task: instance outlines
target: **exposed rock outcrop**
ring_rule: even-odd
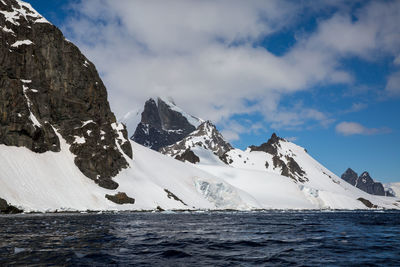
[[[144,109],[141,115],[141,120],[134,133],[131,139],[136,142],[157,151],[163,147],[171,145],[181,140],[193,132],[202,121],[202,120],[187,114],[181,110],[171,101],[159,98],[155,99],[151,98],[145,104]]]
[[[23,211],[13,206],[8,204],[7,201],[1,198],[0,199],[0,214],[13,214],[22,213]]]
[[[124,126],[117,123],[114,115],[111,111],[108,102],[106,89],[97,72],[96,68],[79,50],[75,45],[65,39],[60,30],[48,22],[41,16],[27,3],[15,0],[1,0],[0,5],[0,143],[10,146],[22,146],[38,153],[50,151],[60,152],[60,141],[58,135],[65,139],[70,146],[70,151],[76,156],[75,163],[82,172],[101,186],[110,189],[115,189],[119,185],[111,179],[122,169],[128,166],[125,156],[132,157],[132,150]]]
[[[259,146],[254,146],[256,145],[249,146],[251,152],[252,151],[262,151],[268,153],[272,155],[276,155],[278,146],[280,146],[279,143],[281,141],[285,141],[284,139],[277,136],[276,133],[274,133],[270,136],[272,137],[265,143],[264,143]]]
[[[206,121],[201,124],[197,129],[182,140],[170,146],[165,147],[160,149],[161,153],[174,157],[178,159],[182,158],[184,155],[191,156],[191,153],[195,154],[192,150],[197,147],[202,148],[208,150],[214,154],[218,157],[222,157],[225,153],[233,148],[223,137],[219,131],[216,128],[210,121]],[[195,155],[197,159],[199,158]]]
[[[187,206],[187,204],[185,203],[178,197],[170,191],[168,189],[164,189],[164,190],[167,194],[167,197],[171,199],[173,199],[180,202],[184,205]]]
[[[361,198],[356,199],[362,202],[366,207],[371,208],[379,208],[377,207],[379,206],[375,205],[368,200],[360,197]]]
[[[250,152],[257,151],[265,152],[273,155],[272,162],[274,168],[280,168],[281,172],[280,174],[284,176],[289,177],[296,181],[303,182],[308,181],[308,179],[305,172],[292,156],[294,155],[289,154],[283,154],[280,150],[281,146],[280,142],[287,142],[286,140],[280,137],[273,133],[268,141],[264,143],[259,146],[249,146]],[[267,161],[265,164],[266,168],[270,167]]]
[[[200,162],[200,158],[197,156],[196,156],[194,152],[188,148],[181,154],[176,155],[175,158],[176,159],[184,162],[187,161],[191,163],[195,164]]]
[[[119,205],[126,204],[133,204],[135,203],[135,199],[127,196],[127,194],[123,192],[118,192],[117,194],[113,195],[106,194],[105,197],[109,200],[117,204],[121,204]]]

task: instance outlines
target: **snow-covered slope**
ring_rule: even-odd
[[[226,144],[221,136],[214,127],[204,127],[211,130],[197,130],[178,143],[162,149],[160,152],[180,160],[195,163],[195,166],[220,178],[251,195],[256,201],[258,207],[265,208],[314,208],[351,209],[362,209],[369,205],[390,208],[396,208],[396,199],[392,198],[373,196],[349,184],[338,177],[311,157],[305,149],[273,134],[267,142],[259,146],[252,146],[244,151],[239,149],[227,148],[217,144]],[[219,137],[218,142],[215,141],[215,136]]]
[[[397,197],[400,197],[400,182],[396,182],[398,183],[392,183],[384,184],[385,190],[392,194],[393,195]]]
[[[130,167],[124,170],[113,179],[120,185],[117,190],[108,190],[100,187],[81,173],[74,163],[74,156],[69,150],[69,146],[59,134],[62,152],[48,152],[37,154],[25,148],[0,145],[0,156],[3,160],[0,164],[0,198],[6,199],[12,205],[27,211],[84,210],[146,210],[159,208],[166,209],[275,209],[315,209],[324,208],[347,209],[361,209],[367,207],[357,199],[361,197],[380,207],[395,208],[396,198],[372,196],[346,183],[340,183],[339,179],[309,157],[301,160],[310,180],[303,184],[294,182],[291,178],[263,170],[236,168],[221,164],[198,164],[184,163],[132,142],[134,158],[129,160]],[[105,194],[114,195],[121,192],[136,200],[134,204],[117,204],[108,200]],[[289,143],[287,148],[300,155],[298,149]],[[314,174],[319,170],[326,172],[326,177]]]
[[[130,166],[113,179],[120,184],[117,190],[108,190],[100,187],[81,173],[74,163],[74,156],[69,150],[69,145],[58,135],[62,148],[60,152],[47,152],[39,154],[22,147],[13,147],[0,145],[0,198],[6,199],[10,204],[26,211],[85,210],[144,210],[160,208],[165,209],[247,209],[251,207],[241,199],[241,195],[246,195],[222,180],[215,177],[190,165],[180,162],[132,142],[134,153],[134,161],[128,158]],[[119,205],[107,200],[105,194],[114,195],[120,192],[126,193],[127,196],[135,199],[135,203]]]
[[[187,114],[166,98],[148,99],[143,110],[136,110],[122,119],[131,127],[139,123],[133,135],[133,139],[155,150],[172,144],[164,153],[180,159],[200,163],[195,165],[187,162],[181,162],[128,140],[127,132],[122,124],[117,123],[108,105],[106,90],[93,64],[88,61],[73,44],[66,40],[59,30],[50,24],[27,4],[18,0],[0,0],[0,37],[9,45],[0,50],[3,65],[7,67],[0,92],[0,102],[9,103],[2,114],[0,144],[0,213],[7,203],[25,211],[141,210],[158,209],[252,209],[280,208],[289,209],[316,209],[320,208],[353,209],[375,207],[398,208],[400,203],[398,198],[372,196],[342,181],[307,154],[304,149],[274,135],[266,144],[250,147],[245,151],[234,149],[223,138],[212,124]],[[27,60],[33,56],[36,60]]]

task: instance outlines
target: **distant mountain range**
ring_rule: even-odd
[[[251,210],[264,209],[333,209],[400,208],[399,198],[368,194],[355,186],[339,178],[311,157],[305,149],[274,134],[264,144],[251,146],[244,150],[234,148],[221,134],[212,122],[191,116],[178,107],[171,99],[161,98],[149,99],[142,107],[136,107],[118,122],[109,106],[106,89],[93,64],[82,54],[78,48],[64,37],[60,30],[35,11],[28,3],[18,0],[0,0],[0,56],[2,60],[0,75],[0,213],[105,210],[200,210],[219,209]],[[382,187],[372,185],[374,192],[381,192]],[[396,187],[392,185],[392,192],[397,194]]]
[[[347,191],[357,191],[356,184],[345,175],[341,179],[328,170],[308,155],[306,150],[278,136],[274,133],[268,141],[260,145],[251,145],[244,151],[233,147],[221,134],[213,123],[188,114],[178,107],[173,101],[161,98],[147,100],[139,118],[134,118],[138,123],[136,128],[132,126],[127,130],[134,135],[130,139],[152,149],[181,161],[193,163],[199,168],[221,177],[221,173],[217,169],[228,169],[230,173],[236,170],[245,170],[249,172],[260,172],[271,173],[289,178],[300,187],[302,191],[306,191],[314,197],[313,201],[319,202],[320,205],[330,206],[319,198],[327,192],[333,192],[346,195]],[[363,174],[357,187],[367,193],[379,196],[394,196],[389,192],[384,190],[382,184],[374,182],[367,174]],[[174,136],[176,142],[164,143],[164,147],[159,145],[166,140],[164,136],[170,132],[174,134],[178,132],[183,134]],[[175,118],[181,118],[180,123],[175,123],[173,129],[170,125],[160,126],[159,121],[179,121]],[[161,120],[149,121],[148,117],[154,117],[155,112]],[[143,131],[143,124],[147,130],[155,128],[159,131],[155,134],[150,131]],[[137,132],[141,133],[138,139]],[[153,103],[151,109],[149,103]],[[223,178],[228,181],[228,177]],[[330,199],[325,202],[333,201]],[[125,118],[129,118],[128,114]],[[125,121],[129,124],[129,120]]]
[[[370,194],[382,196],[394,196],[394,192],[391,191],[393,190],[385,190],[383,184],[379,182],[375,182],[370,176],[368,172],[364,172],[359,176],[350,168],[349,168],[342,174],[341,178],[356,187]]]

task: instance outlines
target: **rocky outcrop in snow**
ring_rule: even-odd
[[[193,155],[197,157],[196,152],[193,152],[194,149],[198,148],[210,151],[211,152],[218,157],[220,157],[233,148],[223,137],[213,124],[209,120],[201,124],[197,129],[182,140],[170,146],[165,147],[160,149],[160,152],[166,155],[185,161],[187,157],[185,155],[193,157]],[[189,158],[188,161],[194,163]],[[200,158],[197,162],[201,161]]]
[[[304,182],[308,181],[307,174],[295,158],[296,155],[290,148],[286,149],[285,148],[289,142],[273,133],[271,137],[267,142],[262,144],[259,146],[251,146],[245,151],[237,149],[231,150],[224,154],[221,158],[225,163],[232,166],[271,171],[290,178],[297,182]],[[302,153],[306,153],[304,149]]]
[[[60,141],[57,132],[70,144],[70,150],[75,156],[75,163],[81,172],[101,186],[106,188],[113,189],[119,186],[112,178],[129,165],[124,156],[132,157],[132,151],[125,128],[117,123],[114,115],[111,111],[107,99],[107,91],[96,70],[95,66],[83,55],[75,45],[65,39],[60,30],[42,17],[27,3],[17,0],[1,0],[0,5],[0,57],[1,61],[0,72],[0,144],[11,146],[25,147],[34,152],[43,153],[49,151],[60,152]]]
[[[202,120],[190,115],[186,114],[171,101],[159,98],[156,99],[150,98],[145,104],[143,112],[141,114],[141,118],[140,122],[137,126],[131,139],[136,142],[157,151],[163,147],[171,145],[181,140],[194,131],[202,122]]]

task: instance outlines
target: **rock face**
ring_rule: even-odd
[[[107,99],[107,91],[96,70],[95,66],[83,55],[75,45],[65,39],[60,30],[48,22],[28,4],[18,0],[1,0],[0,5],[0,143],[10,146],[25,147],[37,153],[52,151],[56,152],[60,151],[60,137],[64,138],[70,146],[70,151],[76,156],[75,163],[82,172],[101,186],[110,189],[118,188],[118,184],[111,178],[128,165],[125,156],[132,157],[132,152],[125,127],[117,123],[114,115],[111,111]]]
[[[117,204],[121,204],[119,205],[126,204],[133,204],[135,203],[135,199],[127,196],[127,194],[123,192],[118,192],[117,194],[113,195],[106,194],[105,197],[109,200]]]
[[[201,148],[210,151],[218,157],[220,157],[233,148],[223,137],[213,124],[209,120],[201,124],[197,129],[182,140],[170,146],[165,147],[160,149],[161,154],[162,153],[178,159],[185,159],[188,157],[193,158],[194,155],[197,162],[193,162],[189,159],[186,159],[192,163],[196,163],[200,161],[197,155],[193,152],[193,148]]]
[[[176,159],[184,162],[187,161],[191,163],[195,164],[200,162],[200,158],[197,156],[196,155],[193,151],[188,148],[181,154],[176,155],[175,158]]]
[[[11,214],[22,213],[23,211],[13,206],[8,204],[6,200],[0,198],[0,214],[4,213],[5,214]]]
[[[379,206],[375,205],[368,200],[360,197],[360,198],[357,199],[364,204],[367,208],[379,208],[377,207]]]
[[[150,98],[145,104],[144,109],[141,115],[141,120],[134,133],[131,139],[136,142],[157,151],[163,147],[171,145],[181,140],[193,132],[202,121],[199,119],[185,113],[180,109],[171,101],[159,98],[155,99]]]
[[[359,176],[350,168],[349,168],[342,174],[341,178],[347,182],[360,189],[368,193],[373,195],[386,196],[393,196],[390,192],[386,191],[385,190],[383,186],[380,182],[375,182],[370,176],[368,172],[364,172]]]
[[[276,155],[277,153],[277,146],[279,146],[279,141],[284,141],[284,139],[277,136],[276,133],[273,133],[271,137],[267,142],[262,144],[259,146],[254,146],[254,145],[249,147],[250,149],[250,151],[262,151],[268,153],[272,155]]]

